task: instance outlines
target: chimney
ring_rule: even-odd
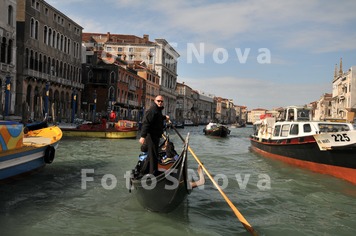
[[[107,36],[105,37],[107,37],[107,41],[111,40],[110,39],[110,32],[107,32]]]
[[[147,43],[149,40],[149,35],[147,34],[145,34],[144,33],[143,38],[144,43]]]

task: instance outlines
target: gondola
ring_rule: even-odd
[[[221,124],[215,123],[210,122],[203,130],[204,134],[206,135],[220,137],[227,137],[230,133],[230,131],[227,126]]]
[[[187,155],[189,135],[186,138],[182,152],[176,160],[170,161],[163,163],[159,163],[158,167],[161,172],[156,176],[149,174],[142,175],[138,169],[141,168],[142,163],[139,162],[132,172],[130,180],[131,184],[130,190],[133,190],[139,203],[149,211],[166,213],[172,211],[180,205],[191,191],[191,184],[188,180],[187,167]]]

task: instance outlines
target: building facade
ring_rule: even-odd
[[[16,10],[17,6],[16,1],[8,0],[0,1],[0,8],[2,12],[0,15],[0,113],[3,117],[14,113],[15,109],[16,81]]]
[[[157,45],[155,53],[155,69],[158,73],[160,77],[160,94],[164,97],[165,101],[165,110],[168,115],[173,119],[175,119],[176,113],[176,102],[177,96],[176,91],[177,77],[178,77],[177,73],[177,69],[178,59],[180,55],[176,51],[165,39],[154,39]]]
[[[177,96],[176,97],[176,115],[175,119],[181,122],[185,122],[185,120],[193,121],[193,113],[192,108],[194,107],[193,90],[193,89],[184,83],[185,82],[181,83],[177,82],[176,87],[176,92]]]
[[[111,111],[115,111],[118,119],[126,119],[139,121],[143,116],[145,96],[146,80],[137,74],[138,73],[133,65],[129,65],[128,63],[117,58],[114,63],[106,63],[102,57],[101,59],[101,51],[93,52],[93,57],[90,57],[90,60],[83,64],[83,82],[85,83],[85,87],[83,97],[83,102],[87,107],[83,107],[84,119],[96,120],[102,117],[106,117]]]
[[[328,93],[326,93],[322,95],[318,101],[316,101],[316,106],[313,110],[313,119],[316,120],[324,120],[331,119],[332,117],[332,94]]]
[[[173,119],[175,119],[176,94],[175,92],[177,77],[177,59],[179,55],[167,41],[163,39],[157,39],[153,42],[149,40],[149,35],[144,34],[142,38],[137,36],[132,35],[112,34],[108,31],[106,34],[94,33],[83,33],[83,45],[88,48],[102,52],[102,57],[108,57],[106,61],[109,63],[119,59],[125,61],[129,64],[134,64],[138,61],[142,61],[146,65],[147,69],[151,70],[150,74],[157,74],[159,78],[160,91],[156,91],[154,86],[149,88],[152,93],[152,88],[155,94],[152,94],[147,99],[148,104],[152,101],[152,97],[156,96],[161,93],[165,100],[165,108],[163,113],[167,114]]]
[[[214,97],[216,97],[212,94],[209,94],[202,91],[197,91],[199,95],[199,98],[197,102],[199,104],[197,105],[198,111],[198,123],[201,124],[206,124],[213,120],[215,116],[216,109],[216,105],[214,102]]]
[[[43,117],[45,113],[50,114],[58,120],[70,121],[81,109],[81,96],[84,86],[82,82],[81,59],[81,41],[82,27],[62,13],[42,0],[17,0],[16,28],[17,40],[16,38],[17,55],[16,94],[15,113],[22,114],[25,120],[29,118],[36,119]]]
[[[353,122],[355,118],[356,106],[356,66],[351,67],[347,72],[343,72],[342,67],[342,60],[340,60],[340,67],[338,73],[335,66],[334,78],[332,84],[333,88],[332,93],[332,118],[341,119],[351,122]]]

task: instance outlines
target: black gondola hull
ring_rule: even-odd
[[[169,169],[157,176],[155,176],[148,174],[138,178],[131,177],[132,189],[139,203],[146,209],[155,212],[161,212],[166,213],[172,211],[176,208],[186,199],[187,195],[191,192],[190,185],[188,181],[187,168],[187,152],[186,149],[176,162]]]
[[[220,137],[227,137],[229,133],[230,135],[230,131],[227,127],[221,126],[220,127],[212,129],[204,129],[205,136],[206,135]]]

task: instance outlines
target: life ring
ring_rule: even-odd
[[[45,151],[45,154],[44,159],[45,163],[50,164],[53,162],[55,155],[55,148],[52,146],[48,146]]]

